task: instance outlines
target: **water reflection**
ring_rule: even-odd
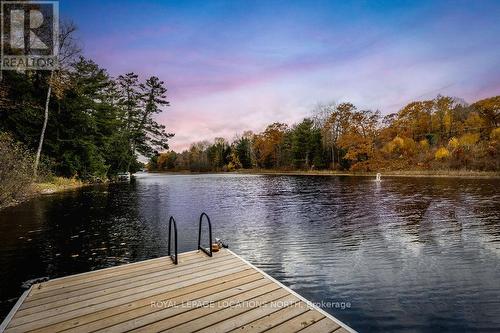
[[[313,301],[351,302],[352,307],[345,309],[326,309],[360,331],[436,331],[440,330],[479,331],[500,328],[500,295],[499,278],[500,234],[499,181],[428,178],[385,178],[379,183],[368,177],[253,176],[231,175],[141,175],[135,182],[90,188],[75,192],[44,197],[0,212],[0,263],[5,269],[0,272],[2,313],[6,312],[21,291],[22,281],[43,276],[55,277],[165,255],[168,216],[175,216],[179,230],[179,252],[196,248],[197,223],[200,212],[205,211],[211,216],[216,236],[226,239],[232,249]]]

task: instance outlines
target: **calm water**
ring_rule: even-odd
[[[233,250],[312,301],[345,302],[346,308],[325,309],[361,332],[388,331],[426,332],[435,331],[500,331],[500,180],[479,180],[420,178],[384,178],[381,184],[365,177],[202,175],[139,175],[133,183],[90,188],[75,192],[45,196],[0,212],[0,302],[2,319],[22,292],[21,284],[30,279],[46,276],[55,277],[166,255],[167,218],[174,214],[179,228],[179,252],[196,248],[197,218],[205,210],[212,218],[215,236],[225,239]]]

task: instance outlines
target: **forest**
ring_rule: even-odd
[[[81,51],[72,39],[75,28],[69,24],[61,29],[61,43],[60,68],[56,71],[3,71],[3,77],[0,83],[0,148],[4,153],[1,174],[7,177],[11,172],[6,165],[20,165],[19,157],[23,156],[26,163],[31,164],[34,178],[49,174],[92,181],[106,180],[121,172],[136,171],[144,167],[139,160],[139,156],[150,157],[168,148],[168,140],[174,135],[167,132],[165,126],[156,122],[154,116],[170,103],[166,99],[167,90],[164,83],[159,78],[152,76],[142,81],[136,73],[125,73],[114,78],[93,61],[82,56]]]
[[[34,152],[40,144],[40,137],[44,121],[44,106],[49,85],[52,85],[52,93],[49,103],[49,114],[42,146],[40,167],[55,174],[67,177],[76,177],[90,180],[98,178],[105,179],[119,172],[136,171],[143,167],[138,160],[139,155],[148,156],[159,150],[168,148],[167,140],[174,135],[166,132],[164,125],[159,124],[154,120],[153,115],[161,112],[161,106],[166,105],[164,83],[154,76],[140,83],[137,74],[128,73],[113,79],[101,68],[91,60],[79,57],[64,74],[58,73],[57,78],[50,83],[49,73],[33,72],[18,73],[14,72],[6,72],[0,86],[1,102],[0,115],[0,129],[3,141],[12,140],[22,144],[29,150]]]
[[[0,180],[0,206],[26,194],[32,183],[49,181],[56,176],[74,179],[88,183],[105,182],[122,172],[134,172],[145,167],[140,158],[149,158],[169,148],[168,141],[173,135],[167,131],[165,125],[158,123],[154,117],[170,104],[166,98],[167,90],[163,81],[154,76],[141,80],[136,73],[125,73],[114,78],[92,60],[84,57],[74,36],[76,28],[71,22],[65,22],[60,29],[59,69],[53,71],[37,70],[2,71],[2,79],[0,83]]]
[[[241,169],[310,170],[345,170],[362,172],[396,170],[463,170],[496,171],[500,170],[500,96],[483,99],[469,105],[461,99],[438,95],[435,99],[411,102],[396,113],[382,116],[381,111],[361,110],[351,103],[339,103],[321,104],[311,111],[311,116],[296,124],[272,123],[259,134],[248,131],[236,136],[232,143],[223,138],[217,138],[212,142],[204,141],[193,143],[189,149],[181,152],[169,151],[154,155],[148,163],[149,170],[164,171],[177,171],[186,170],[198,172],[215,171],[229,171]]]

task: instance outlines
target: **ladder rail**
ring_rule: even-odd
[[[168,243],[168,255],[176,266],[178,263],[178,242],[176,222],[172,215],[169,220]],[[172,223],[174,227],[174,249],[175,253],[173,256],[171,250],[172,241],[171,243]]]
[[[198,250],[202,251],[206,254],[211,257],[213,256],[212,249],[212,228],[210,219],[208,215],[204,212],[200,215],[199,224],[198,245]],[[204,219],[203,219],[205,216],[208,224],[209,232],[209,250],[201,246],[201,241],[202,223]]]

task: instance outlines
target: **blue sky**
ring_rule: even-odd
[[[412,100],[434,97],[439,94],[461,97],[470,102],[500,93],[500,1],[208,1],[80,1],[60,0],[62,16],[71,19],[79,26],[78,34],[86,54],[114,75],[134,71],[144,77],[155,75],[167,83],[171,105],[158,119],[177,135],[171,142],[174,149],[183,149],[194,141],[222,136],[229,139],[247,129],[260,131],[269,123],[277,121],[294,123],[309,115],[318,102],[351,101],[361,108],[379,109],[384,114],[396,111]]]

